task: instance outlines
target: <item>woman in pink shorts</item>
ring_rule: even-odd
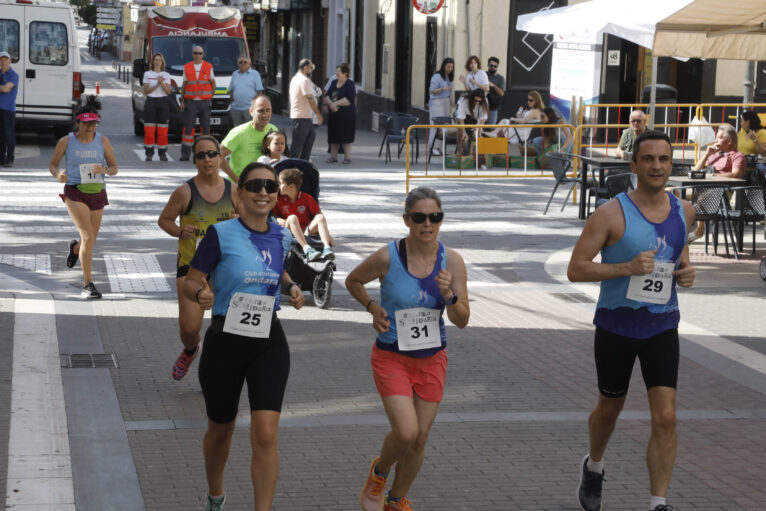
[[[412,511],[412,502],[405,497],[423,462],[427,438],[443,395],[447,364],[445,327],[443,316],[445,308],[450,321],[461,329],[467,325],[470,313],[464,261],[458,253],[443,246],[437,239],[443,216],[439,195],[431,188],[422,187],[412,190],[407,196],[403,218],[409,232],[407,237],[390,243],[376,251],[352,271],[346,279],[346,286],[351,294],[372,316],[373,327],[378,334],[371,356],[374,380],[392,428],[384,440],[380,455],[372,461],[366,483],[360,497],[361,508],[366,511]],[[364,286],[375,279],[380,279],[380,304],[370,298]],[[390,469],[395,465],[396,469],[390,490],[385,494],[386,484]]]
[[[58,142],[48,168],[54,178],[65,184],[63,193],[59,195],[64,202],[80,237],[70,242],[66,264],[71,269],[80,260],[83,277],[82,297],[88,299],[98,299],[102,296],[93,283],[91,277],[93,250],[100,227],[104,207],[109,204],[106,192],[104,175],[115,176],[118,171],[115,155],[108,139],[96,131],[101,105],[96,96],[88,96],[86,104],[75,112],[77,131],[61,138]],[[59,164],[64,156],[67,162],[64,170],[59,170]]]

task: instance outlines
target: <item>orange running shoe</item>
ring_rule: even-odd
[[[195,348],[194,355],[188,356],[183,349],[174,364],[171,373],[174,380],[178,381],[184,378],[190,368],[193,361],[199,353],[200,349],[199,343]]]
[[[385,497],[383,511],[414,511],[412,507],[411,508],[412,501],[403,496],[400,501],[393,501],[389,500],[389,496]]]
[[[380,511],[383,506],[383,500],[386,483],[386,479],[376,474],[374,469],[380,458],[379,456],[372,460],[367,480],[360,496],[360,502],[362,510],[367,511]]]

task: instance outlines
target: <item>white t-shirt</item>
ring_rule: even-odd
[[[467,116],[472,115],[469,109],[469,103],[466,96],[462,96],[458,101],[456,112],[456,118],[461,120],[465,120]],[[483,106],[479,106],[476,110],[477,110],[476,118],[478,123],[488,120],[488,113]]]
[[[469,73],[466,78],[466,84],[469,90],[473,90],[479,88],[479,86],[472,83],[471,80],[472,78],[477,82],[482,85],[489,85],[489,81],[487,73],[481,69],[477,69],[476,73]]]
[[[158,73],[152,70],[144,72],[143,79],[143,83],[151,88],[157,85],[159,81],[168,85],[171,85],[171,79],[169,74],[164,71]],[[149,93],[147,97],[163,97],[168,96],[162,88],[163,87],[159,87],[150,93]]]
[[[258,158],[257,162],[261,163],[270,164],[271,166],[273,160],[271,156],[267,155],[262,155],[262,156]],[[287,159],[287,157],[283,155],[281,155],[278,161],[281,161]]]

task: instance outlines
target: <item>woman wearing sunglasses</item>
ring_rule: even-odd
[[[357,266],[347,277],[346,286],[351,294],[372,316],[373,329],[378,333],[371,357],[374,380],[392,429],[385,438],[379,456],[372,460],[368,476],[360,498],[363,510],[412,511],[411,502],[405,497],[424,459],[426,441],[443,395],[447,365],[445,324],[443,318],[445,307],[450,321],[461,329],[467,325],[470,313],[466,282],[466,270],[462,257],[455,251],[444,247],[437,239],[443,216],[439,195],[431,188],[419,187],[410,192],[405,200],[404,223],[409,229],[408,235],[379,249]],[[380,303],[370,297],[364,286],[375,279],[380,280]],[[389,473],[395,465],[395,472],[390,490],[385,494]]]
[[[225,179],[219,173],[222,159],[218,141],[210,136],[197,137],[192,146],[197,175],[185,182],[172,193],[158,220],[158,225],[170,235],[178,239],[177,274],[176,284],[178,297],[180,337],[184,347],[174,364],[171,372],[173,379],[180,380],[185,376],[199,351],[200,333],[203,320],[203,312],[196,303],[185,298],[182,291],[189,266],[198,245],[211,225],[232,217],[236,206],[236,185]]]
[[[289,372],[290,356],[286,338],[276,314],[280,304],[280,293],[288,295],[290,304],[297,309],[302,307],[305,297],[283,268],[292,238],[288,230],[267,220],[277,201],[278,184],[275,170],[267,164],[254,162],[244,168],[239,178],[237,218],[218,223],[209,227],[192,260],[183,288],[184,297],[197,303],[202,310],[212,309],[212,322],[205,335],[204,348],[199,366],[199,378],[206,406],[209,425],[202,444],[208,483],[206,510],[222,510],[224,501],[223,475],[234,429],[242,385],[247,381],[251,415],[252,462],[251,471],[256,511],[267,511],[271,508],[278,472],[277,434],[283,397]]]
[[[96,131],[99,120],[98,111],[102,108],[97,96],[88,96],[86,104],[75,112],[77,130],[62,138],[58,141],[49,165],[50,172],[58,181],[65,184],[63,193],[59,195],[65,203],[68,212],[79,234],[79,240],[75,239],[70,242],[66,262],[67,268],[73,268],[79,258],[83,276],[83,285],[81,297],[87,299],[98,299],[103,296],[96,288],[93,282],[91,273],[94,247],[100,228],[104,207],[109,204],[105,184],[105,175],[114,176],[118,171],[116,160],[110,141],[104,136]],[[62,158],[66,158],[66,165],[63,171],[58,168]]]

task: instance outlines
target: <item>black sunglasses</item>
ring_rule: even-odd
[[[242,186],[243,189],[249,192],[255,193],[259,192],[263,188],[265,188],[267,194],[275,193],[279,190],[279,186],[278,182],[272,179],[265,179],[258,178],[246,181]]]
[[[203,160],[206,156],[211,159],[212,159],[220,155],[220,151],[211,150],[207,150],[209,151],[203,151],[197,152],[194,156],[196,160]]]
[[[201,52],[193,52],[194,55],[202,55],[205,53]]]
[[[432,224],[436,224],[441,223],[444,217],[444,212],[434,212],[428,214],[420,212],[414,212],[404,214],[411,219],[414,223],[419,224],[424,223],[427,217]]]

